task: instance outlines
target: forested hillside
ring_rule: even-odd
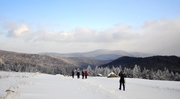
[[[31,72],[35,72],[37,71],[46,73],[55,74],[59,73],[64,74],[67,72],[71,72],[73,69],[78,68],[85,68],[89,65],[93,67],[94,67],[103,63],[105,62],[103,61],[101,61],[87,58],[65,57],[61,57],[50,55],[31,54],[21,53],[17,53],[13,52],[5,51],[0,50],[0,70],[6,70],[4,71],[12,70],[10,71]]]
[[[180,72],[180,57],[174,56],[153,56],[151,57],[147,57],[143,58],[139,57],[121,57],[107,64],[101,65],[99,66],[102,67],[108,67],[112,68],[113,66],[116,67],[122,66],[122,68],[126,67],[127,68],[132,68],[130,69],[134,68],[135,65],[138,65],[142,70],[143,68],[155,70],[157,71],[158,69],[160,70],[164,70],[166,68],[170,70],[171,71],[176,72]]]

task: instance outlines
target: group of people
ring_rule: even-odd
[[[81,72],[82,78],[83,80],[84,78],[87,79],[88,73],[87,71],[83,71]],[[78,79],[80,78],[80,71],[78,70],[76,74]],[[75,73],[76,72],[72,71],[72,78],[74,78]]]
[[[122,70],[119,74],[120,79],[119,82],[119,90],[121,90],[121,86],[123,86],[123,91],[125,91],[125,78],[126,76],[124,72],[123,74]],[[87,79],[88,73],[87,71],[83,71],[81,72],[82,78],[83,80],[84,78]],[[77,79],[81,78],[80,77],[80,71],[77,71],[76,76],[77,74]],[[75,73],[76,72],[72,71],[72,78],[74,78]]]

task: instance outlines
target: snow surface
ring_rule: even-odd
[[[130,78],[126,78],[126,91],[119,90],[119,78],[96,77],[88,77],[88,79],[79,79],[65,76],[61,75],[53,75],[37,73],[24,73],[10,72],[6,72],[0,71],[0,99],[74,99],[127,99],[180,99],[180,82],[172,81],[166,81],[150,80],[138,79]]]

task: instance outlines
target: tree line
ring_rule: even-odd
[[[88,71],[90,76],[96,76],[100,74],[104,76],[108,76],[109,73],[113,72],[117,75],[118,75],[120,71],[124,71],[124,72],[128,78],[140,78],[144,79],[159,80],[165,80],[176,81],[180,81],[180,74],[178,72],[174,73],[175,72],[170,71],[166,68],[163,69],[165,70],[158,70],[156,71],[152,69],[151,70],[149,69],[144,68],[142,69],[141,70],[140,66],[136,65],[135,64],[134,68],[130,69],[131,68],[125,68],[127,67],[122,68],[121,66],[117,67],[112,66],[112,68],[107,67],[103,68],[101,67],[97,67],[93,69],[89,66],[87,68]]]
[[[61,74],[66,75],[70,74],[73,69],[74,71],[74,67],[68,67],[70,66],[65,67],[55,66],[41,66],[29,64],[23,64],[25,63],[20,64],[16,63],[14,64],[0,64],[0,70],[4,71],[8,71],[23,72],[38,72],[50,74]]]
[[[100,67],[96,66],[95,68],[91,68],[91,66],[90,65],[85,68],[80,68],[80,69],[76,67],[69,67],[51,66],[41,66],[25,64],[0,64],[0,70],[7,71],[24,72],[38,72],[52,74],[58,74],[67,75],[71,75],[71,71],[74,70],[78,70],[76,69],[83,70],[87,70],[90,77],[91,76],[96,76],[101,75],[107,77],[109,73],[114,72],[117,76],[120,71],[124,71],[124,72],[128,78],[140,78],[144,79],[159,80],[165,80],[176,81],[180,81],[180,74],[178,72],[174,73],[175,72],[170,71],[166,68],[163,69],[165,70],[157,70],[142,68],[139,67],[141,66],[135,65],[133,69],[129,68],[125,68],[127,67],[122,68],[121,66],[117,67],[112,66],[111,68],[107,67]]]

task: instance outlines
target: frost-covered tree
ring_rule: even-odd
[[[147,72],[146,68],[144,68],[141,74],[141,77],[145,79],[146,77]]]
[[[180,81],[180,76],[176,71],[174,78],[175,81]]]
[[[109,76],[107,75],[112,71],[107,67],[105,68],[104,69],[103,75],[105,76]]]
[[[129,68],[124,67],[126,68],[124,68],[124,73],[125,73],[127,77],[132,78],[133,76],[133,70]]]
[[[168,69],[166,69],[165,72],[166,80],[169,80],[171,76],[171,75]]]
[[[170,80],[174,80],[175,77],[173,76],[175,76],[173,72],[171,70],[171,75]]]
[[[139,66],[135,65],[135,67],[133,69],[133,78],[139,78],[140,76],[141,71]]]
[[[98,74],[102,74],[103,70],[103,68],[101,68],[97,66],[96,66],[94,70],[94,72],[93,76],[97,76]]]
[[[148,73],[149,74],[149,78],[147,78],[152,80],[156,78],[155,73],[152,68]]]
[[[156,73],[157,79],[160,80],[165,80],[165,76],[161,70],[158,70]]]
[[[98,74],[99,74],[103,75],[104,71],[104,68],[99,68],[99,70]]]
[[[120,71],[119,67],[115,67],[113,66],[111,70],[113,72],[116,74],[118,74]]]
[[[61,69],[63,75],[67,75],[66,69],[64,68]]]
[[[90,65],[89,64],[86,70],[88,71],[88,75],[91,76],[93,75],[93,73],[92,69]]]

